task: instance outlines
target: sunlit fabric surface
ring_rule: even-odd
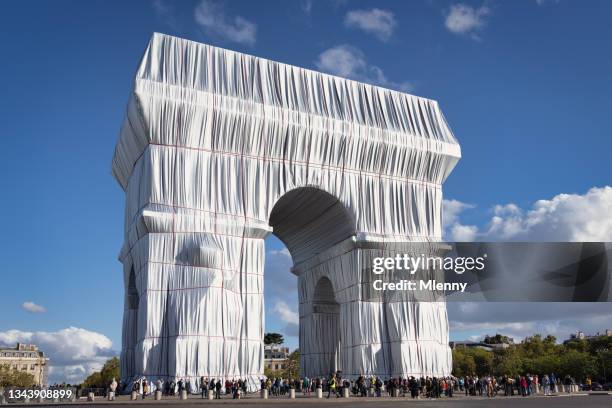
[[[364,373],[384,376],[445,375],[451,371],[446,304],[390,300],[368,301],[362,298],[363,268],[387,242],[441,241],[442,184],[460,157],[460,148],[435,101],[160,34],[154,34],[140,63],[114,155],[111,171],[126,193],[124,246],[121,251],[126,291],[121,360],[121,375],[126,382],[135,378],[190,378],[193,387],[201,378],[246,378],[253,389],[263,374],[264,289],[263,284],[264,238],[274,231],[290,250],[298,278],[302,375],[328,375],[331,369],[341,369],[347,378]]]

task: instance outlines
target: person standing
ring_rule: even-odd
[[[219,380],[217,380],[215,387],[215,398],[217,399],[221,399],[221,396],[222,382],[220,378]]]
[[[143,379],[142,388],[143,390],[142,395],[142,399],[144,400],[149,391],[149,386],[148,382],[145,377],[145,379]]]
[[[303,380],[302,390],[304,395],[306,396],[310,396],[310,379],[307,377],[306,376]]]
[[[381,397],[382,395],[382,381],[379,377],[375,377],[375,387],[376,397]]]
[[[161,394],[163,391],[163,383],[161,379],[159,378],[158,378],[155,383],[156,391],[159,391]]]
[[[207,398],[208,390],[208,384],[207,379],[203,376],[200,378],[200,382],[201,394],[202,399]]]
[[[542,380],[542,385],[544,389],[544,395],[547,396],[551,395],[550,392],[550,381],[548,375],[545,374]]]
[[[178,389],[178,393],[179,399],[181,395],[184,388],[184,383],[182,379],[179,379],[178,384],[177,382]]]
[[[527,390],[528,384],[527,380],[525,376],[521,376],[520,379],[521,396],[526,397],[527,395]]]
[[[333,373],[328,383],[328,394],[327,398],[331,398],[330,397],[333,392],[338,398],[337,391],[337,383],[335,373]]]
[[[549,379],[550,385],[550,389],[551,393],[555,393],[557,392],[556,388],[557,380],[555,375],[554,372],[550,375]]]

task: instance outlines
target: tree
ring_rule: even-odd
[[[476,374],[480,376],[484,376],[492,373],[493,363],[493,354],[489,351],[479,348],[473,348],[471,350],[475,365],[476,365]]]
[[[14,386],[15,387],[23,387],[25,388],[34,386],[35,384],[34,376],[28,373],[12,369],[11,369],[9,365],[0,365],[0,387]]]
[[[457,376],[474,375],[483,376],[492,373],[493,361],[493,354],[489,351],[479,348],[465,348],[463,347],[453,350],[453,373]]]
[[[602,379],[602,383],[608,382],[608,378],[612,375],[612,349],[603,348],[596,350],[596,356],[598,357],[600,365],[599,377]]]
[[[282,372],[282,378],[294,379],[298,378],[300,373],[300,353],[299,349],[294,350],[288,357],[286,362],[285,367]]]
[[[507,349],[496,350],[494,354],[493,368],[493,373],[498,376],[502,376],[506,375],[514,377],[524,372],[523,363],[523,359],[520,352],[518,351],[517,347],[511,347]]]
[[[269,345],[279,345],[284,343],[284,339],[282,334],[276,333],[266,333],[264,336],[264,344]]]
[[[113,378],[118,379],[120,378],[120,366],[118,357],[114,357],[107,361],[99,372],[95,372],[88,376],[83,383],[83,388],[105,388],[111,383]]]
[[[476,365],[472,356],[466,353],[466,349],[462,348],[453,350],[453,374],[459,377],[471,375],[475,374],[476,369]]]
[[[597,372],[597,362],[595,358],[587,353],[574,350],[567,350],[561,357],[561,361],[559,373],[564,376],[569,375],[573,377],[579,382],[584,380],[589,376],[594,376]]]
[[[559,355],[550,353],[543,355],[525,359],[523,366],[523,371],[527,373],[558,373],[560,369],[561,365],[561,360]]]
[[[544,336],[536,334],[526,338],[519,344],[512,344],[505,348],[491,351],[479,349],[473,349],[461,348],[453,351],[453,373],[458,376],[474,374],[483,375],[491,373],[498,376],[509,375],[513,377],[530,373],[539,375],[554,373],[561,377],[569,375],[579,382],[584,380],[588,376],[599,378],[604,380],[612,374],[612,338],[607,336],[585,339],[571,339],[561,344],[557,344],[555,336]],[[504,335],[485,336],[485,341],[492,342],[503,340]]]
[[[483,343],[488,344],[510,344],[512,343],[509,337],[504,335],[498,334],[494,335],[496,336],[492,336],[486,335],[484,338]]]

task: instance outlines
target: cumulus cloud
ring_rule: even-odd
[[[291,308],[286,302],[282,301],[277,301],[272,309],[283,322],[297,324],[299,321],[299,316],[297,312],[291,309]]]
[[[488,241],[508,240],[517,241],[560,241],[564,242],[583,241],[599,241],[608,242],[612,240],[612,186],[591,188],[586,194],[559,194],[550,199],[539,200],[529,209],[525,210],[512,203],[494,206],[492,210],[493,215],[489,223],[484,227],[480,228],[473,225],[463,225],[460,220],[460,214],[473,206],[454,200],[445,200],[443,208],[445,236],[449,241],[471,241],[475,240]]]
[[[443,202],[443,227],[446,228],[455,224],[459,221],[459,215],[464,211],[471,208],[474,208],[475,206],[471,204],[465,203],[455,199],[444,199]]]
[[[339,45],[326,50],[320,54],[315,64],[318,69],[339,76],[359,81],[381,86],[395,89],[406,92],[411,91],[414,87],[412,83],[408,82],[395,82],[388,79],[381,68],[368,63],[362,51],[350,45]]]
[[[445,25],[448,30],[454,34],[467,35],[475,39],[480,39],[478,33],[482,28],[485,25],[486,19],[490,12],[489,8],[485,4],[477,8],[462,3],[458,3],[451,6],[445,18]]]
[[[222,7],[218,4],[211,0],[202,0],[195,9],[194,17],[198,24],[206,33],[218,36],[226,40],[249,45],[253,45],[256,40],[256,25],[240,16],[228,17]]]
[[[391,36],[396,25],[396,21],[394,15],[391,11],[374,8],[370,10],[353,10],[346,13],[344,20],[344,24],[348,27],[360,29],[367,33],[374,34],[380,41],[388,41]]]
[[[46,308],[31,301],[26,301],[21,305],[22,309],[30,313],[44,313],[46,312]]]
[[[459,221],[460,214],[464,211],[475,207],[474,205],[466,203],[453,199],[449,200],[443,200],[443,227],[444,231],[447,231],[447,236],[450,240],[460,242],[469,242],[474,240],[477,232],[477,227],[468,225],[462,225]]]
[[[287,336],[299,336],[299,315],[296,311],[291,308],[287,302],[283,301],[277,301],[271,310],[275,317],[279,318],[281,321],[286,323],[283,333]]]
[[[14,330],[0,332],[0,344],[4,346],[15,346],[17,342],[36,344],[45,354],[49,359],[49,383],[62,382],[77,383],[93,372],[100,369],[107,360],[117,354],[112,348],[112,341],[103,334],[76,327],[70,327],[54,332],[37,331],[33,332]]]
[[[476,207],[456,200],[445,200],[443,207],[445,238],[451,241],[589,241],[610,241],[612,237],[612,187],[607,186],[600,188],[592,188],[584,194],[559,194],[550,199],[536,201],[530,209],[523,209],[513,203],[493,206],[491,219],[485,226],[465,225],[461,223],[461,214]],[[612,327],[612,310],[607,303],[539,303],[517,302],[510,303],[488,302],[464,302],[452,304],[448,309],[451,334],[458,339],[481,339],[484,335],[498,333],[511,336],[518,340],[537,333],[545,335],[551,334],[562,340],[578,329],[592,334]]]

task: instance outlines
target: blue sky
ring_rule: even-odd
[[[612,240],[612,190],[610,186],[612,139],[612,55],[610,51],[612,2],[605,1],[534,0],[516,1],[265,1],[192,1],[104,1],[4,2],[0,20],[2,48],[0,108],[2,197],[0,201],[2,282],[0,301],[0,343],[27,338],[45,344],[51,351],[66,339],[78,339],[80,348],[90,350],[80,358],[58,352],[55,361],[66,369],[55,372],[56,378],[78,378],[120,347],[123,292],[121,270],[117,257],[122,239],[124,194],[110,174],[110,162],[135,70],[152,31],[163,32],[309,68],[321,70],[437,99],[462,146],[463,157],[444,187],[446,204],[448,238],[591,240]],[[497,321],[468,305],[451,315],[453,338],[473,337],[498,328],[518,336],[534,329],[563,334],[578,327],[594,330],[612,326],[612,315],[603,313],[605,305],[567,306],[568,320],[560,321],[551,311],[550,318]],[[291,263],[278,239],[269,239],[266,282],[267,328],[293,333],[296,305],[294,279],[287,270]],[[592,316],[590,321],[572,319],[573,315]],[[288,337],[289,345],[297,346],[297,338]]]

